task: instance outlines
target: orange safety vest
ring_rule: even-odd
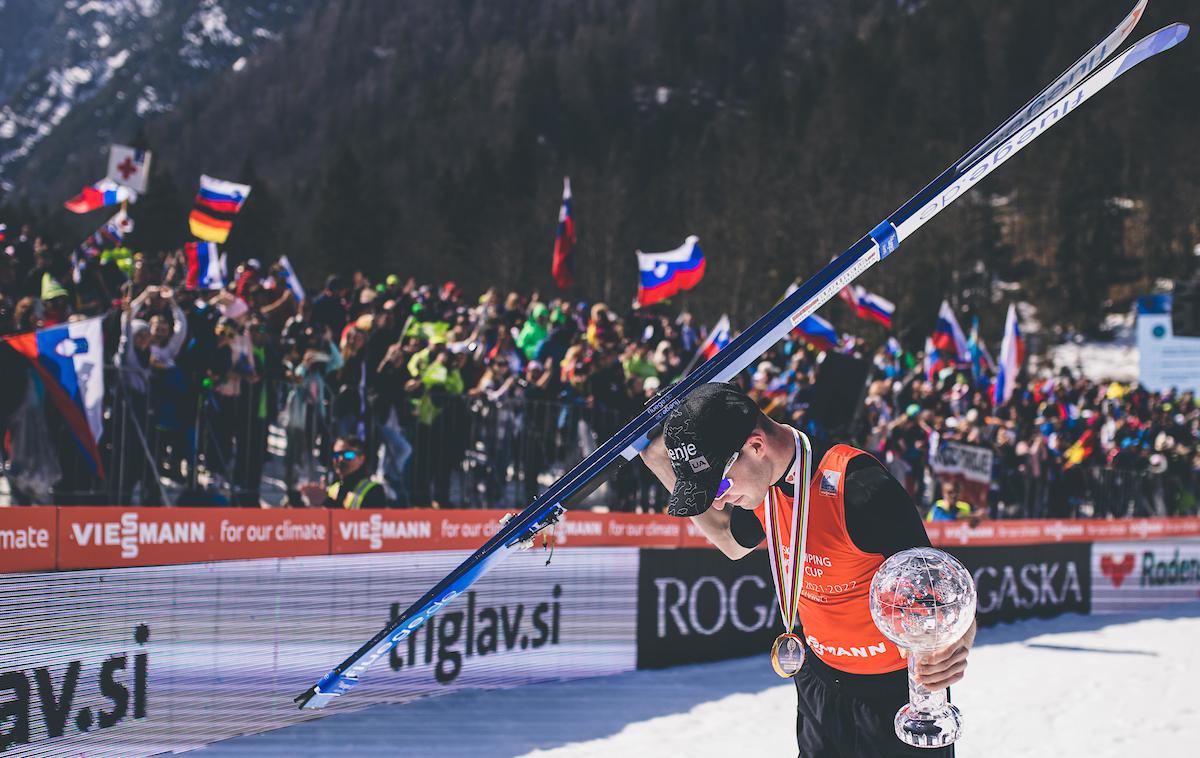
[[[872,621],[868,599],[871,580],[884,560],[882,554],[860,552],[849,537],[845,523],[844,492],[847,466],[851,459],[865,453],[849,446],[840,444],[834,446],[821,460],[810,483],[810,512],[806,550],[805,574],[799,604],[799,617],[807,645],[823,662],[836,669],[853,674],[881,674],[905,668],[906,664],[895,645],[884,637]],[[790,483],[784,488],[772,487],[767,498],[754,511],[766,531],[765,506],[771,497],[782,504],[781,523],[790,524],[794,492]]]

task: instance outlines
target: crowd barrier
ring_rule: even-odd
[[[0,756],[129,756],[181,751],[242,734],[273,730],[312,717],[290,701],[447,573],[497,528],[500,511],[249,511],[237,509],[0,508],[0,592],[6,612],[0,635]],[[665,517],[575,512],[556,528],[553,551],[516,552],[373,668],[351,694],[329,706],[333,713],[471,688],[497,688],[758,654],[769,679],[767,653],[779,627],[766,553],[760,550],[735,563],[708,547],[687,521]],[[962,559],[977,580],[981,625],[1074,612],[1115,612],[1200,599],[1200,519],[1151,520],[930,525],[933,540]],[[833,655],[860,655],[840,648]]]

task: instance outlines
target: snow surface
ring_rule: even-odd
[[[313,720],[264,734],[228,740],[198,751],[207,756],[331,754],[414,756],[536,756],[540,758],[626,758],[652,756],[796,755],[793,729],[796,692],[773,674],[765,657],[491,691],[465,691],[401,705],[385,705]],[[1155,613],[1064,617],[1027,621],[980,631],[964,683],[954,688],[954,699],[964,712],[965,734],[956,753],[964,758],[1033,758],[1190,755],[1200,741],[1200,706],[1193,690],[1200,667],[1200,607],[1200,603]]]

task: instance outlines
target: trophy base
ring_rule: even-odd
[[[961,736],[962,718],[959,709],[950,703],[946,708],[937,712],[924,712],[914,708],[911,704],[907,704],[897,712],[894,722],[896,736],[908,745],[924,748],[940,748],[954,743]]]

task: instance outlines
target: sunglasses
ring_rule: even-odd
[[[733,484],[733,480],[727,477],[730,470],[739,457],[740,451],[735,451],[731,456],[725,466],[722,473],[722,478],[718,485],[714,499],[718,499],[724,496],[729,490]]]
[[[358,456],[358,452],[351,450],[347,450],[345,451],[338,451],[333,453],[332,456],[334,461],[354,461]]]

